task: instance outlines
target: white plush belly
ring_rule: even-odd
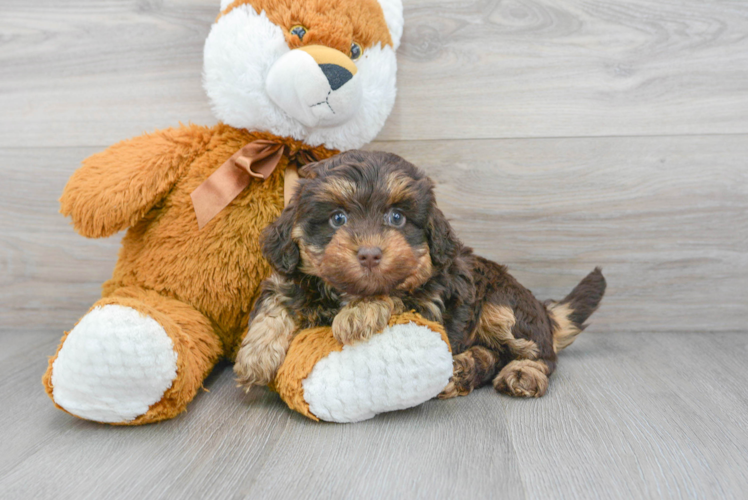
[[[453,371],[452,357],[447,345],[438,333],[414,323],[391,326],[365,342],[343,347],[342,351],[332,353],[317,363],[309,376],[303,381],[304,397],[312,413],[322,420],[336,422],[355,422],[368,419],[379,413],[413,407],[437,396],[448,383]]]

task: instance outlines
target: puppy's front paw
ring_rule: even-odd
[[[332,324],[332,331],[335,338],[343,344],[349,344],[369,339],[374,334],[382,331],[387,325],[394,309],[394,301],[388,297],[373,298],[360,299],[345,306],[335,317]]]
[[[273,345],[266,349],[258,349],[247,346],[243,346],[239,351],[237,355],[234,370],[237,375],[237,382],[245,391],[249,391],[253,386],[260,385],[267,385],[274,380],[277,371],[285,359],[285,350],[281,349],[276,349]]]
[[[238,375],[237,382],[248,392],[254,385],[266,385],[273,381],[279,368],[284,361],[295,327],[293,320],[285,311],[280,309],[275,311],[265,310],[260,312],[250,326],[249,330],[236,357],[234,371]]]

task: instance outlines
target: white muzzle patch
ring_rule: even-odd
[[[272,101],[287,114],[308,128],[325,127],[333,127],[351,120],[360,107],[362,99],[362,87],[360,77],[340,65],[332,64],[319,64],[312,55],[302,50],[297,49],[290,51],[278,59],[270,69],[266,79],[265,90]]]

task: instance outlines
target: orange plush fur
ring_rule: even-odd
[[[320,146],[311,147],[294,140],[259,132],[250,132],[220,124],[213,127],[190,125],[161,131],[122,142],[87,159],[67,184],[61,199],[61,213],[72,218],[75,229],[86,237],[106,237],[128,227],[112,278],[103,285],[103,297],[93,307],[114,304],[130,307],[156,320],[172,340],[178,355],[177,378],[162,400],[152,406],[147,413],[127,424],[141,424],[172,417],[185,409],[218,359],[223,356],[233,359],[242,337],[246,333],[249,312],[258,294],[258,285],[271,271],[260,250],[260,232],[281,213],[283,206],[283,179],[290,157],[284,156],[273,174],[265,181],[254,179],[249,186],[202,230],[198,230],[190,193],[241,147],[254,140],[269,139],[286,145],[291,153],[304,149],[321,160],[338,153]],[[52,397],[51,375],[55,354],[43,379],[48,395]]]
[[[272,23],[286,28],[285,33],[287,44],[293,49],[305,45],[322,45],[336,49],[345,54],[349,54],[351,39],[360,44],[363,50],[380,43],[392,46],[392,39],[377,0],[340,1],[326,0],[308,0],[301,2],[297,0],[236,0],[223,11],[219,18],[240,5],[249,4],[259,13],[264,11]],[[289,32],[296,25],[305,26],[308,30],[302,41]]]
[[[124,141],[88,158],[69,180],[61,199],[61,213],[72,218],[76,232],[91,238],[106,237],[127,229],[112,278],[103,285],[102,298],[91,307],[116,305],[128,307],[154,319],[172,340],[177,357],[177,374],[170,388],[146,413],[125,424],[141,424],[171,418],[184,410],[216,362],[222,357],[233,360],[247,330],[249,314],[258,295],[259,284],[271,271],[261,254],[260,235],[263,229],[278,217],[283,208],[286,166],[299,166],[300,158],[326,159],[338,152],[323,146],[312,147],[293,139],[219,124],[212,127],[190,125],[164,130]],[[309,45],[325,45],[350,56],[353,41],[365,50],[378,44],[394,46],[384,13],[377,0],[336,1],[328,0],[238,0],[225,7],[218,18],[247,3],[281,29],[290,50]],[[198,226],[190,194],[240,148],[257,139],[268,139],[286,146],[286,153],[271,176],[265,180],[252,179],[248,187],[200,231]],[[66,333],[43,378],[46,393],[53,399],[52,368],[67,337]],[[290,32],[299,24],[307,29],[302,39]]]

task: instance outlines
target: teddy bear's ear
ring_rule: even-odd
[[[383,11],[386,23],[388,27],[392,40],[394,49],[397,50],[400,44],[403,31],[404,20],[403,17],[403,8],[401,0],[378,0],[379,3]]]

